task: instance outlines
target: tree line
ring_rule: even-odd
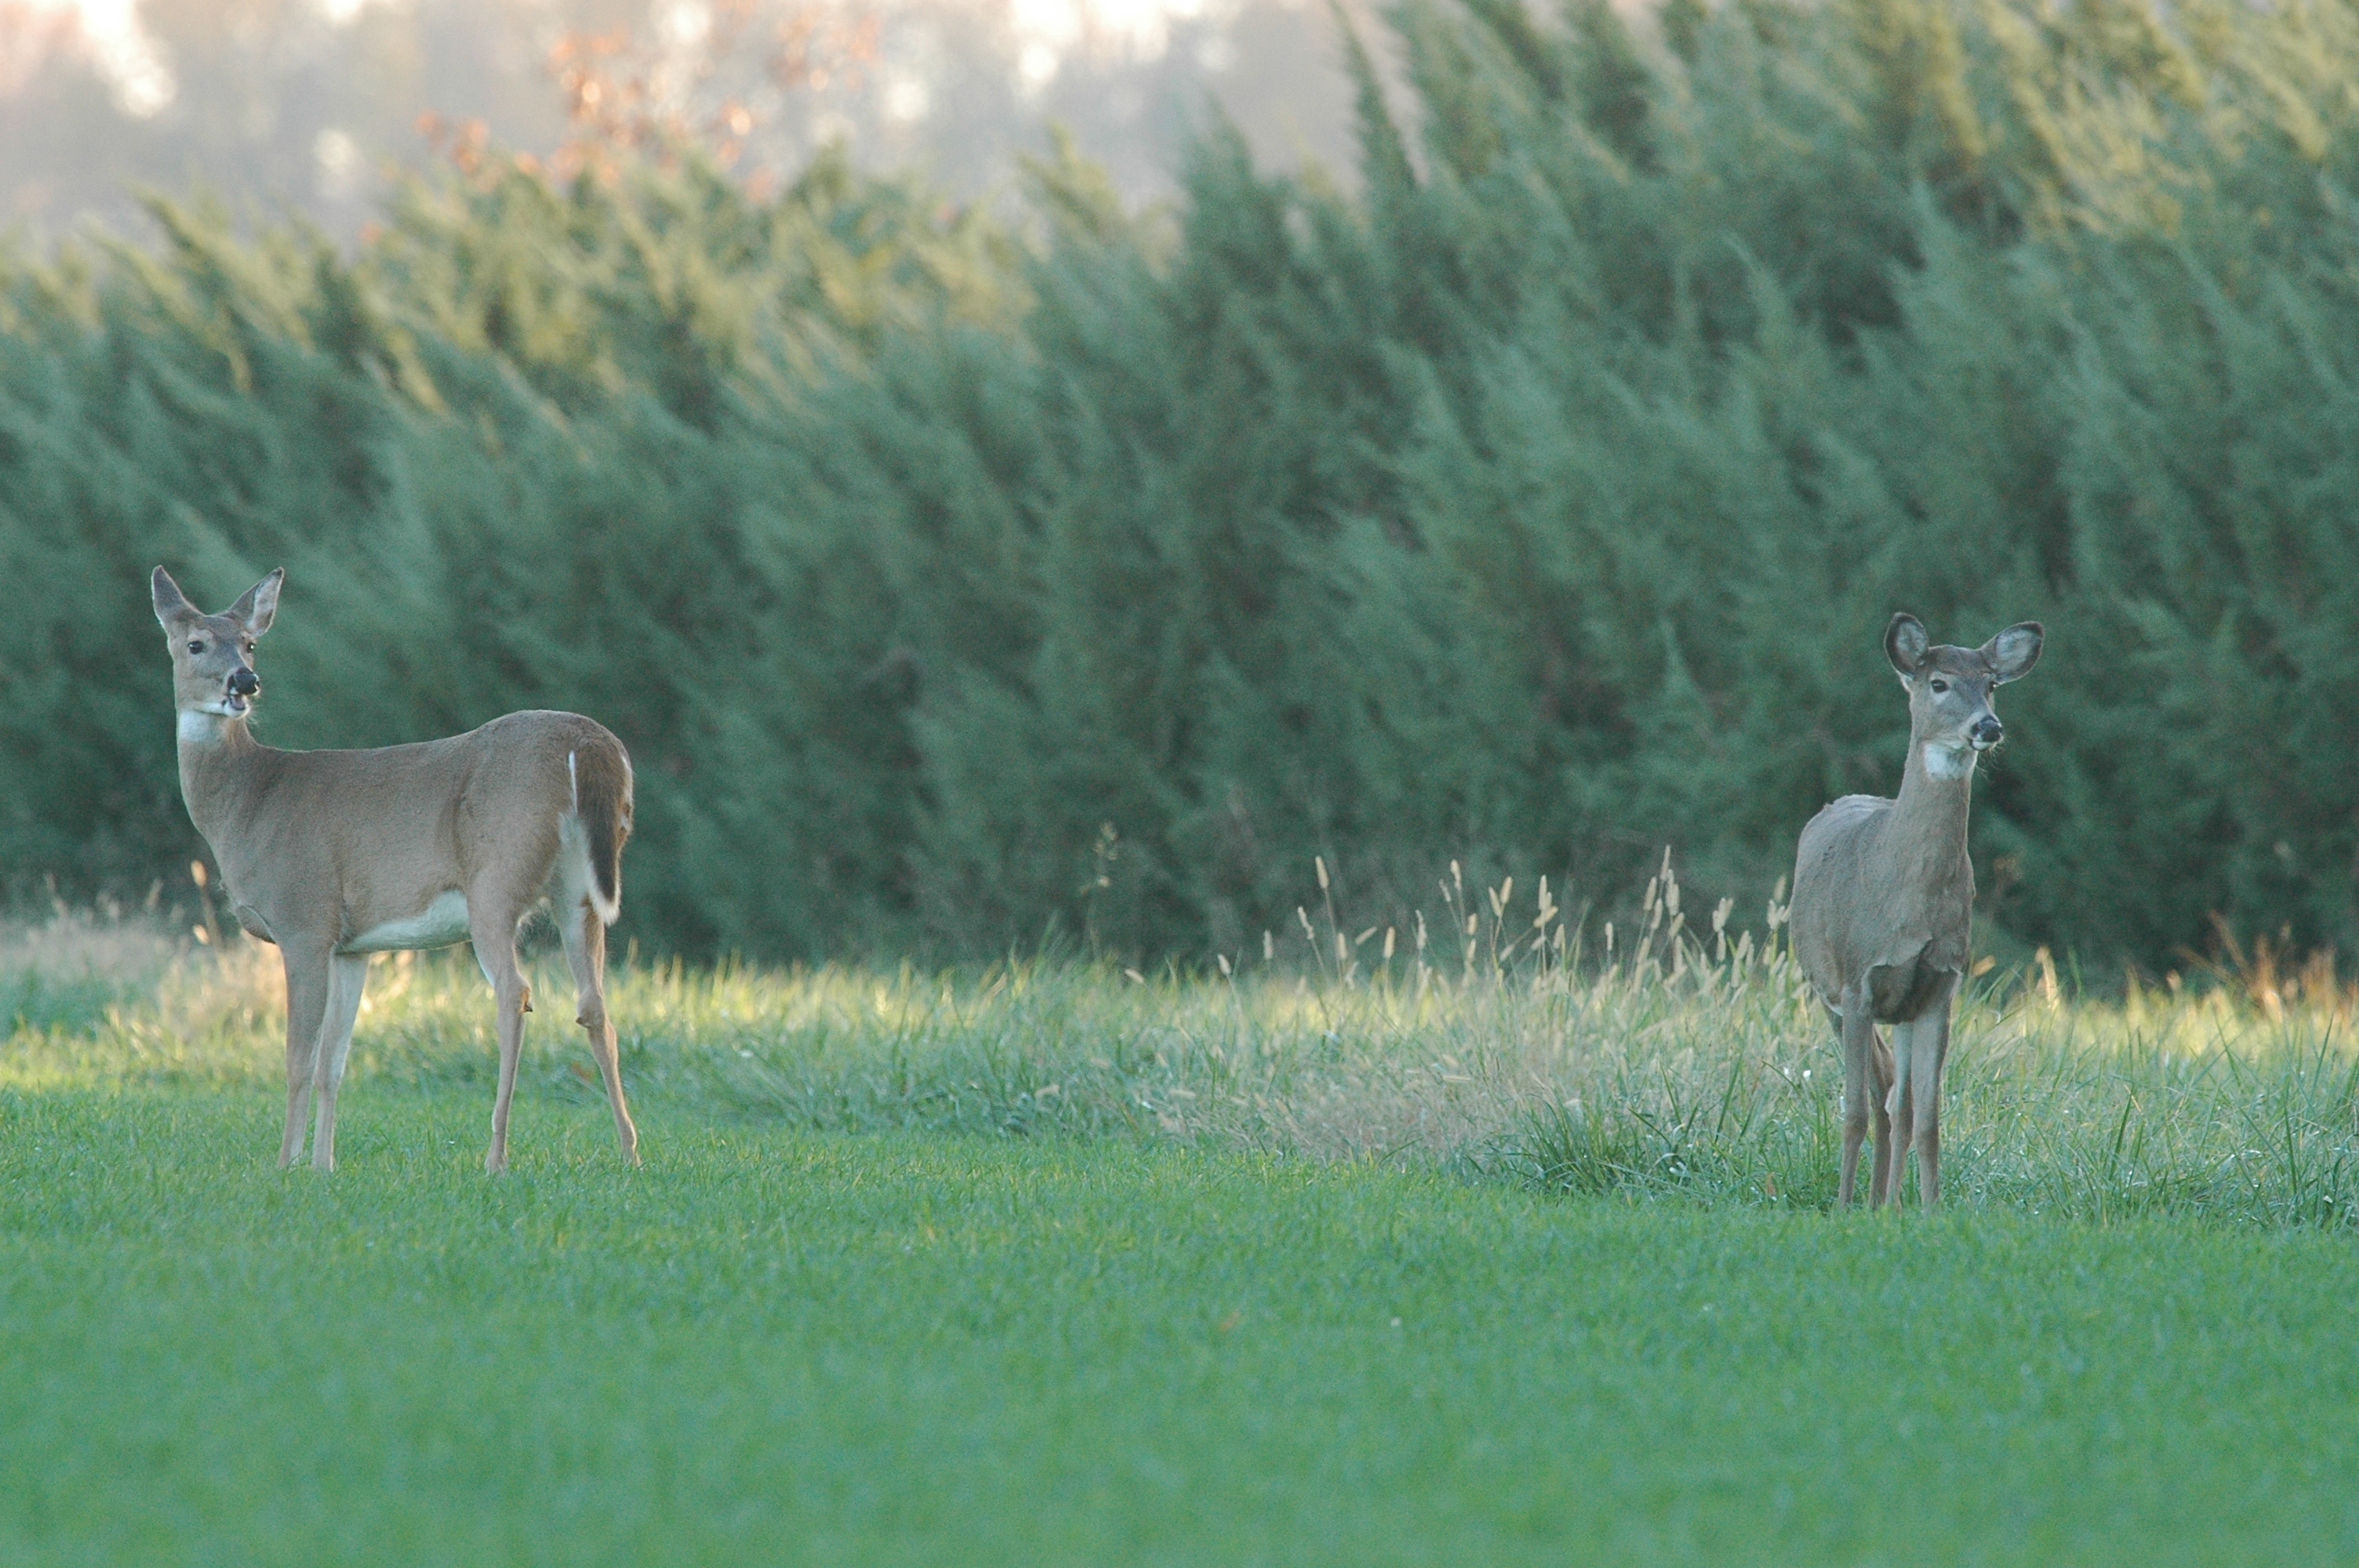
[[[1907,719],[1876,641],[1895,608],[1965,644],[2025,618],[2051,629],[2040,677],[2006,693],[2010,744],[1984,768],[1974,835],[1989,937],[2161,969],[2227,925],[2312,948],[2359,939],[2359,232],[2350,195],[2359,139],[2359,10],[2333,3],[1869,0],[1671,2],[1642,27],[1605,3],[1411,0],[1393,15],[1415,113],[1397,114],[1356,38],[1360,181],[1265,172],[1217,125],[1192,146],[1176,204],[1136,211],[1071,150],[1030,164],[1021,202],[973,205],[822,156],[786,191],[756,199],[689,148],[565,182],[500,155],[406,178],[356,253],[291,225],[241,238],[218,213],[158,201],[168,242],[15,260],[0,280],[0,549],[18,589],[0,859],[9,886],[140,887],[189,858],[145,573],[162,559],[202,599],[288,566],[287,605],[264,653],[263,738],[288,746],[375,744],[452,731],[526,704],[593,713],[631,745],[641,783],[625,906],[644,944],[691,953],[982,955],[1055,941],[1197,963],[1285,937],[1322,856],[1347,928],[1410,925],[1451,865],[1612,912],[1670,847],[1691,894],[1758,909],[1826,797],[1897,784]]]

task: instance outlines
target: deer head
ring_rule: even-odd
[[[1939,779],[1959,779],[1969,773],[1980,753],[1997,746],[2004,738],[2004,728],[1992,706],[1995,687],[2027,675],[2039,658],[2045,632],[2038,622],[2023,622],[2002,631],[1978,649],[1930,644],[1925,627],[1913,616],[1902,611],[1892,618],[1884,639],[1887,657],[1909,695],[1912,748],[1921,751],[1929,774]]]
[[[252,661],[255,640],[271,626],[285,571],[277,568],[241,597],[225,613],[209,616],[192,607],[168,572],[159,565],[150,579],[156,616],[167,633],[174,666],[175,705],[186,730],[192,718],[201,730],[206,720],[246,718],[261,687]]]

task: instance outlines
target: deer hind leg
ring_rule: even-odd
[[[1872,1015],[1864,989],[1847,994],[1837,1020],[1844,1065],[1842,1155],[1837,1202],[1839,1207],[1848,1207],[1853,1201],[1860,1151],[1871,1125],[1873,1103],[1875,1098],[1875,1058],[1878,1046]]]
[[[370,962],[368,955],[336,954],[332,957],[331,984],[316,1054],[315,1089],[317,1109],[312,1141],[312,1164],[319,1172],[333,1171],[336,1107]]]
[[[570,911],[562,912],[560,923],[565,951],[577,988],[577,1021],[584,1029],[611,1105],[622,1152],[631,1164],[638,1164],[636,1131],[626,1105],[619,1070],[615,1033],[606,1011],[603,992],[605,931],[603,923],[585,897],[577,899]]]
[[[485,1159],[486,1173],[497,1175],[506,1170],[507,1129],[523,1036],[524,1015],[531,1011],[530,988],[524,979],[516,949],[516,935],[523,912],[506,901],[470,895],[471,939],[477,961],[495,992],[500,1055],[498,1078],[490,1143]]]
[[[1914,1098],[1914,1113],[1908,1143],[1896,1146],[1915,1151],[1921,1204],[1929,1209],[1938,1205],[1940,1197],[1940,1100],[1951,1022],[1951,996],[1945,991],[1937,1005],[1912,1024],[1910,1082]]]
[[[1879,1169],[1886,1180],[1885,1197],[1897,1206],[1902,1202],[1907,1173],[1906,1163],[1914,1119],[1917,1082],[1913,1070],[1914,1022],[1901,1022],[1892,1026],[1886,1063],[1887,1082],[1884,1107],[1886,1121],[1883,1132],[1886,1148],[1879,1155]]]
[[[305,1124],[310,1108],[320,1041],[331,987],[330,955],[287,946],[281,949],[287,992],[287,1073],[288,1093],[287,1114],[278,1164],[282,1170],[290,1166],[302,1152]]]
[[[1871,1190],[1871,1206],[1880,1206],[1896,1198],[1897,1148],[1894,1139],[1890,1100],[1895,1073],[1893,1051],[1880,1036],[1875,1040],[1870,1054],[1871,1095],[1875,1150]]]

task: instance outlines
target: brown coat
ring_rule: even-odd
[[[372,953],[469,943],[496,997],[501,1057],[487,1171],[506,1168],[507,1127],[525,1015],[532,1005],[515,947],[518,924],[540,903],[551,904],[577,987],[577,1020],[587,1032],[625,1155],[636,1162],[636,1134],[625,1104],[603,991],[605,927],[619,915],[620,856],[633,822],[633,773],[622,742],[593,720],[564,711],[514,712],[456,738],[373,750],[286,752],[257,744],[248,724],[261,685],[250,658],[274,619],[284,571],[272,573],[220,616],[197,611],[160,566],[151,582],[156,613],[172,646],[181,787],[191,819],[213,850],[232,912],[246,932],[279,946],[288,982],[288,1113],[279,1162],[288,1165],[301,1152],[306,1108],[317,1096],[311,1161],[318,1170],[332,1169],[336,1102]]]

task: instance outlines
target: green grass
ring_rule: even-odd
[[[1985,980],[1961,1015],[1949,1126],[1951,1207],[1940,1216],[1832,1216],[1832,1049],[1782,957],[1656,940],[1607,964],[1506,949],[1500,913],[1444,966],[1320,932],[1321,970],[1197,979],[1036,965],[951,975],[619,968],[614,1003],[647,1164],[625,1171],[561,1005],[535,1014],[505,1179],[481,1173],[493,1076],[487,994],[463,957],[378,964],[344,1098],[335,1175],[276,1172],[281,1017],[266,956],[63,919],[0,948],[1,999],[17,999],[0,1053],[0,1563],[779,1561],[813,1563],[2303,1563],[2359,1560],[2359,1281],[2348,1193],[2354,1076],[2345,992],[2267,982],[2103,1003]]]
[[[12,1563],[786,1561],[816,1563],[2332,1562],[2359,1555],[2359,1314],[2343,1238],[2143,1222],[2102,1227],[1988,1211],[1903,1221],[1573,1201],[1433,1173],[1141,1142],[826,1133],[648,1111],[647,1168],[619,1169],[594,1108],[527,1100],[511,1177],[483,1177],[476,1096],[384,1088],[353,1105],[343,1170],[330,1181],[269,1170],[272,1108],[259,1091],[207,1089],[60,1090],[0,1098],[0,1559]]]
[[[1234,975],[1135,977],[1114,968],[1022,963],[953,974],[619,966],[611,988],[625,1079],[634,1099],[725,1122],[865,1131],[891,1130],[1152,1141],[1490,1175],[1547,1190],[1716,1206],[1828,1209],[1836,1178],[1838,1063],[1826,1021],[1782,950],[1720,937],[1687,935],[1673,886],[1636,941],[1583,957],[1554,921],[1525,916],[1503,893],[1467,925],[1456,902],[1442,928],[1462,931],[1456,947],[1313,931],[1277,964]],[[2321,965],[2298,979],[2262,965],[2246,973],[2108,1001],[2064,995],[2050,972],[1979,978],[1960,1008],[1943,1100],[1944,1195],[1960,1206],[2107,1221],[2141,1216],[2359,1230],[2359,1058],[2351,1027],[2354,995]],[[63,919],[0,949],[0,1000],[22,998],[0,1054],[0,1088],[276,1086],[283,1077],[283,1007],[271,950],[243,942],[223,954]],[[347,1117],[387,1085],[490,1097],[494,1062],[489,997],[464,950],[375,965],[355,1041]],[[578,1104],[598,1100],[560,965],[542,967],[522,1074],[531,1091]]]

